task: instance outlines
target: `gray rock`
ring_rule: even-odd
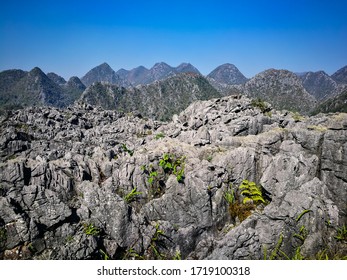
[[[167,123],[140,118],[138,114],[123,114],[79,103],[65,110],[48,108],[29,108],[13,112],[11,116],[0,121],[0,259],[103,259],[105,252],[110,259],[172,259],[178,252],[183,259],[263,259],[266,252],[268,258],[293,258],[298,247],[305,258],[315,258],[317,253],[334,248],[338,254],[346,254],[346,246],[335,238],[338,229],[347,223],[346,197],[347,167],[347,114],[321,115],[303,118],[284,111],[275,111],[268,105],[269,111],[264,113],[246,98],[225,97],[206,101],[197,101]],[[252,209],[245,220],[234,214],[225,198],[226,191],[234,190],[236,202],[242,205],[242,196],[238,188],[245,178],[261,186],[268,203]],[[283,254],[274,254],[279,245]],[[165,137],[156,137],[161,132]]]

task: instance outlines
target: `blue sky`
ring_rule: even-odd
[[[208,74],[216,67],[224,63],[234,63],[248,78],[268,68],[287,69],[296,72],[325,70],[329,75],[347,64],[347,1],[315,1],[307,0],[247,1],[243,0],[235,1],[210,0],[190,1],[186,0],[166,1],[143,0],[139,1],[114,1],[110,0],[86,1],[37,1],[12,1],[2,2],[0,13],[0,71],[7,69],[18,69],[29,70],[36,66],[40,67],[44,72],[54,72],[67,79],[74,75],[81,77],[92,68],[106,61],[116,71],[121,68],[131,69],[140,65],[150,68],[157,62],[163,61],[175,67],[182,62],[190,62],[204,74]]]

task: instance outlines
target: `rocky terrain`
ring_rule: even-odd
[[[11,112],[0,118],[0,258],[5,259],[285,259],[346,258],[347,190],[347,115],[343,113],[329,114],[306,117],[286,111],[276,111],[267,103],[232,96],[195,102],[167,123],[144,118],[139,115],[105,110],[81,102],[65,109],[46,107],[33,107]]]

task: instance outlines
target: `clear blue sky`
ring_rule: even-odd
[[[287,69],[295,72],[325,70],[329,75],[347,64],[347,1],[315,1],[307,0],[247,1],[243,0],[235,1],[210,0],[190,1],[186,0],[164,1],[144,0],[140,1],[128,0],[67,1],[63,0],[27,1],[2,1],[0,12],[0,71],[7,69],[18,69],[29,70],[36,66],[40,67],[44,72],[54,72],[66,78],[75,75],[81,77],[92,68],[106,61],[116,71],[121,68],[131,69],[140,65],[150,68],[157,62],[163,61],[175,67],[182,62],[190,62],[204,74],[211,72],[215,67],[227,62],[235,64],[248,78],[268,68]]]

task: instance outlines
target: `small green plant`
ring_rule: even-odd
[[[314,130],[320,132],[324,132],[328,130],[328,128],[324,126],[318,125],[319,126],[313,125],[309,126],[307,126],[307,129],[310,130]]]
[[[266,112],[265,111],[264,115],[270,118],[272,117],[272,112],[270,111]]]
[[[158,140],[165,137],[165,134],[161,132],[159,132],[159,133],[155,135],[155,139]]]
[[[35,254],[37,251],[35,247],[34,247],[32,243],[29,243],[27,246],[27,247],[31,253],[31,254]]]
[[[8,160],[13,160],[17,158],[17,155],[13,154],[14,155],[10,155],[7,159]]]
[[[160,175],[158,171],[150,164],[148,168],[146,165],[141,166],[141,168],[148,177],[147,181],[149,184],[150,189],[149,193],[149,197],[156,197],[163,193],[162,192],[162,191],[164,187],[161,181]]]
[[[278,241],[275,247],[271,253],[269,257],[268,256],[267,248],[264,248],[264,259],[267,260],[281,259],[281,256],[286,256],[282,250],[280,249],[283,243],[283,237],[284,239],[283,233],[281,233]]]
[[[149,184],[153,184],[153,183],[155,179],[158,175],[158,172],[156,171],[151,171],[149,174],[148,182]]]
[[[25,123],[18,123],[14,125],[15,127],[16,128],[21,131],[25,131],[23,132],[28,133],[29,129],[29,125]]]
[[[163,169],[165,173],[172,174],[176,175],[176,178],[179,183],[182,183],[184,180],[185,161],[185,157],[183,156],[179,158],[169,154],[164,154],[162,158],[160,159],[159,164]]]
[[[109,257],[106,252],[101,249],[99,249],[99,251],[104,261],[105,260],[109,260]]]
[[[225,200],[226,200],[228,204],[234,204],[235,202],[235,195],[234,190],[230,188],[231,189],[229,189],[225,191],[223,196]]]
[[[72,235],[68,235],[65,240],[66,243],[70,243],[74,241],[74,237]]]
[[[182,258],[181,259],[181,254],[179,250],[177,250],[174,256],[173,260],[181,260]]]
[[[87,236],[88,235],[96,236],[100,234],[100,229],[95,226],[92,224],[83,224],[84,232]]]
[[[329,260],[329,256],[327,250],[328,249],[324,249],[324,250],[318,252],[316,255],[315,259],[318,260]]]
[[[1,228],[0,229],[0,247],[1,249],[1,244],[6,242],[7,240],[7,232],[5,227]]]
[[[165,255],[159,251],[164,246],[163,243],[162,237],[165,237],[165,235],[164,231],[160,229],[160,227],[159,223],[156,223],[155,227],[155,231],[151,239],[149,254],[156,259],[162,260],[165,259]]]
[[[300,246],[296,248],[294,255],[292,258],[292,260],[304,260],[305,258],[301,253],[301,248]]]
[[[293,112],[292,114],[292,118],[293,118],[295,122],[300,122],[304,120],[305,119],[301,114],[297,112]]]
[[[124,196],[124,199],[126,203],[130,203],[137,199],[137,195],[138,196],[142,194],[142,192],[137,192],[137,187],[134,187],[129,193]]]
[[[341,226],[343,227],[337,228],[337,233],[334,237],[336,240],[341,241],[347,242],[347,229],[346,225]]]
[[[262,190],[260,186],[257,186],[255,182],[252,182],[247,180],[243,180],[239,188],[241,191],[241,195],[245,196],[244,197],[243,202],[245,204],[250,202],[256,205],[260,204],[258,203],[262,203],[266,204],[266,202],[264,198],[263,197]]]
[[[258,98],[257,99],[253,99],[251,102],[251,104],[252,106],[260,109],[263,114],[265,114],[271,111],[271,108],[267,106],[265,102],[262,99]]]
[[[129,248],[125,253],[123,257],[123,260],[144,260],[145,258],[137,253],[133,248]]]
[[[299,239],[303,242],[304,242],[308,234],[308,230],[306,229],[304,225],[302,226],[301,227],[299,231],[299,233],[296,233],[292,236]]]
[[[312,210],[306,209],[305,210],[301,212],[298,216],[296,220],[296,222],[300,222],[298,221],[307,213],[312,212]]]
[[[133,150],[127,149],[129,148],[125,145],[127,144],[121,144],[121,147],[124,152],[126,152],[131,156],[133,156],[134,152]]]

